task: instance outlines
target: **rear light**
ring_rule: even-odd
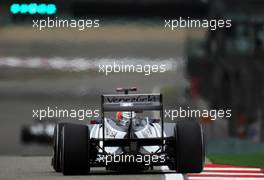
[[[102,120],[100,119],[96,119],[98,120],[90,120],[90,124],[101,124],[102,122]]]
[[[97,124],[97,120],[90,120],[90,124]]]

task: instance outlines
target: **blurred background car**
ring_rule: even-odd
[[[34,143],[39,144],[43,144],[52,145],[53,141],[54,131],[55,126],[57,123],[56,119],[50,119],[46,118],[41,121],[39,119],[35,119],[33,123],[23,125],[20,136],[21,138],[21,142],[25,144],[30,144]]]

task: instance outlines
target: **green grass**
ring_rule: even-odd
[[[224,164],[237,165],[244,166],[248,166],[264,168],[264,154],[216,154],[214,155],[209,155],[208,158],[213,162],[211,163]]]

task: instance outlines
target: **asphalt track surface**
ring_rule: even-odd
[[[35,156],[31,157],[11,156],[0,156],[0,179],[3,180],[61,180],[69,180],[73,179],[80,180],[106,180],[104,179],[111,180],[122,180],[120,179],[133,180],[163,180],[167,179],[162,170],[158,170],[150,171],[138,174],[118,174],[114,172],[108,172],[103,169],[95,169],[91,175],[81,176],[64,176],[60,173],[57,173],[52,169],[50,161],[51,161],[51,157],[47,156],[43,157]],[[182,175],[177,174],[177,176],[181,177],[182,180]]]
[[[234,166],[230,165],[224,165],[210,164],[206,163],[203,172],[198,174],[188,174],[184,175],[175,173],[169,170],[164,166],[160,168],[157,168],[152,171],[147,171],[140,173],[133,173],[127,174],[116,172],[107,171],[102,168],[91,169],[91,174],[83,176],[63,176],[62,173],[56,173],[52,168],[50,162],[52,157],[48,156],[0,156],[0,179],[3,180],[61,180],[59,179],[67,180],[75,179],[80,180],[119,180],[123,179],[130,180],[185,180],[248,180],[264,180],[264,169],[251,167]]]

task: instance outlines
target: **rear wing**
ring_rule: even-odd
[[[114,95],[102,95],[101,99],[102,111],[143,111],[148,111],[159,110],[159,111],[163,109],[162,96],[161,94],[116,94]]]

